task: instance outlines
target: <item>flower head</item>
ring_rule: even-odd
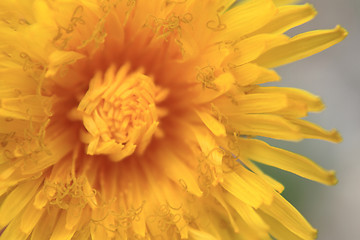
[[[319,30],[305,33],[289,38],[284,32],[313,18],[316,12],[311,5],[285,5],[295,1],[263,0],[246,0],[235,6],[233,0],[79,0],[41,0],[19,1],[1,0],[0,7],[0,195],[0,228],[5,228],[0,239],[52,239],[272,239],[315,239],[316,231],[280,194],[283,189],[282,185],[261,171],[254,162],[264,163],[328,185],[336,184],[335,172],[325,170],[305,157],[269,145],[254,137],[259,136],[294,141],[310,138],[339,142],[341,138],[335,130],[329,131],[302,119],[309,113],[321,111],[324,107],[319,97],[298,89],[260,86],[264,83],[281,79],[272,68],[310,56],[339,42],[346,36],[346,31],[340,27],[330,30]]]

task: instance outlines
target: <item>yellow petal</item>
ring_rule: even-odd
[[[278,94],[274,93],[275,94],[249,94],[241,96],[235,100],[238,102],[234,104],[229,101],[221,101],[223,102],[217,101],[216,103],[220,110],[223,114],[229,117],[240,115],[246,113],[266,113],[278,111],[286,107],[287,107],[288,103],[286,95],[282,94]]]
[[[5,163],[6,162],[8,161],[4,155],[4,162],[5,164],[0,164],[0,180],[2,181],[6,179],[14,173],[16,169],[14,166],[8,166],[10,165]]]
[[[234,232],[239,232],[239,228],[232,215],[233,213],[230,209],[228,205],[223,196],[224,194],[221,190],[220,192],[218,188],[217,190],[213,190],[211,193],[212,195],[224,209],[229,219],[229,220]]]
[[[142,138],[140,143],[138,145],[137,151],[141,156],[145,150],[150,143],[152,139],[153,134],[155,133],[159,124],[159,122],[157,121],[151,124],[145,132]]]
[[[66,212],[66,220],[65,229],[68,230],[76,229],[76,226],[79,222],[82,216],[83,208],[73,201],[71,203],[70,201],[69,207]]]
[[[260,65],[265,67],[272,68],[280,66],[286,64],[308,57],[326,49],[339,42],[343,40],[347,35],[346,30],[338,26],[334,29],[330,30],[318,30],[300,34],[292,38],[288,43],[274,48],[266,52],[258,58],[255,62]]]
[[[268,185],[261,179],[253,173],[243,168],[238,168],[237,173],[233,172],[224,174],[224,180],[221,184],[227,191],[237,198],[250,206],[254,208],[258,208],[262,203],[270,204],[272,200],[272,190],[269,185]]]
[[[58,221],[57,221],[54,229],[50,238],[50,240],[70,240],[74,234],[77,229],[76,227],[69,229],[65,227],[66,225],[66,219],[67,211],[62,211],[61,215],[59,217]]]
[[[222,8],[217,11],[221,14],[229,10],[230,8],[231,10],[232,5],[238,1],[236,0],[222,0],[222,1],[211,3],[212,4],[216,4],[217,8]]]
[[[107,233],[105,227],[106,226],[102,226],[98,224],[90,224],[90,230],[92,239],[107,239]]]
[[[240,66],[244,64],[252,61],[259,57],[262,53],[274,47],[288,42],[289,38],[284,35],[264,34],[260,34],[246,39],[239,42],[233,46],[232,45],[233,51],[229,56],[225,58],[223,64],[224,66],[228,65],[230,67],[234,65],[236,66]]]
[[[305,5],[301,5],[285,6],[279,7],[279,11],[270,22],[261,28],[253,34],[265,33],[269,33],[280,34],[285,32],[290,29],[309,21],[314,18],[317,12],[312,5],[308,4],[303,4]]]
[[[191,239],[198,240],[217,240],[219,239],[210,234],[206,232],[198,230],[193,228],[189,228],[189,234],[191,237]]]
[[[19,132],[24,133],[25,129],[29,129],[30,124],[28,120],[22,120],[23,116],[21,114],[20,119],[15,117],[11,117],[13,113],[11,111],[10,116],[8,115],[9,111],[7,111],[0,109],[0,133],[1,133],[5,134],[3,138],[4,140],[3,139],[4,144],[7,144],[8,142],[9,137],[13,134],[17,132]],[[0,156],[0,163],[2,161]]]
[[[308,92],[304,90],[294,88],[280,87],[260,87],[251,92],[258,93],[281,93],[287,95],[289,99],[290,99],[297,102],[305,104],[308,111],[314,112],[318,112],[324,110],[325,106],[322,101],[321,98]]]
[[[30,162],[22,168],[22,174],[33,174],[37,173],[47,167],[52,165],[60,160],[65,156],[73,149],[74,145],[73,133],[73,129],[67,129],[65,130],[60,127],[59,131],[63,131],[56,135],[55,139],[47,139],[47,146],[50,150],[51,154],[44,154],[39,157],[36,162]],[[50,132],[48,128],[48,133]]]
[[[40,1],[34,1],[32,8],[33,6],[34,15],[36,19],[36,22],[39,23],[43,24],[47,26],[56,26],[56,23],[54,17],[53,11],[50,8],[48,3]]]
[[[169,150],[164,149],[161,153],[161,158],[163,159],[161,162],[161,166],[164,170],[165,174],[177,184],[181,187],[186,187],[187,190],[197,196],[201,196],[202,192],[199,187],[196,177],[196,174],[181,160],[173,153]]]
[[[277,11],[276,7],[271,0],[248,0],[239,4],[239,5],[224,13],[224,14],[221,18],[221,22],[227,27],[223,32],[225,38],[231,39],[235,39],[252,32],[258,29],[266,24],[274,16]]]
[[[297,126],[298,126],[304,138],[306,138],[319,139],[333,142],[338,143],[342,141],[342,138],[338,131],[334,130],[332,130],[328,131],[313,123],[300,119],[294,119],[290,121]]]
[[[284,170],[315,181],[323,183],[329,185],[333,185],[337,183],[336,177],[334,171],[328,171],[322,168],[313,162],[309,159],[303,156],[278,148],[269,145],[262,141],[253,139],[249,139],[245,140],[241,140],[239,146],[247,157],[252,160]]]
[[[258,213],[265,222],[270,226],[269,233],[278,240],[290,240],[288,239],[295,240],[305,240],[302,238],[293,233],[278,221],[274,218],[265,213],[261,212],[263,211],[258,211]]]
[[[26,240],[28,237],[30,233],[25,233],[21,231],[19,231],[20,223],[20,216],[16,217],[18,218],[13,219],[10,223],[0,235],[0,240]]]
[[[46,208],[38,209],[32,204],[28,204],[23,214],[22,215],[20,226],[20,230],[25,233],[28,234],[30,234],[33,229],[36,225],[40,219]]]
[[[203,131],[202,132],[200,128],[193,128],[194,133],[200,147],[203,153],[207,156],[211,163],[212,163],[217,166],[221,166],[222,164],[223,153],[224,152],[220,151],[220,147],[219,144],[217,144],[213,135],[208,131]]]
[[[234,76],[230,73],[224,73],[217,77],[212,83],[214,84],[215,88],[215,89],[202,88],[198,90],[199,92],[197,97],[193,99],[194,102],[198,104],[206,103],[210,102],[226,93],[232,88],[235,81]]]
[[[204,111],[196,111],[197,114],[203,122],[211,131],[215,136],[223,137],[226,136],[226,131],[225,126],[214,117],[210,114]]]
[[[285,188],[282,184],[271,177],[263,173],[263,171],[258,167],[250,160],[244,154],[240,156],[239,155],[239,159],[252,171],[264,180],[270,185],[271,185],[273,189],[280,193],[283,192],[284,188]]]
[[[251,63],[249,63],[233,68],[229,69],[234,76],[235,78],[235,84],[241,86],[245,86],[253,84],[258,84],[275,81],[279,81],[280,80],[280,76],[273,70],[261,67],[255,64]]]
[[[38,191],[38,192],[35,196],[34,202],[33,205],[36,209],[42,209],[47,204],[48,200],[47,196],[46,196],[44,188],[42,188],[42,189]]]
[[[98,204],[98,202],[96,198],[96,194],[94,194],[94,191],[92,187],[89,182],[89,179],[87,178],[85,178],[84,183],[84,193],[88,200],[88,203],[91,208],[96,208],[96,207]]]
[[[26,206],[34,195],[38,187],[43,179],[34,180],[19,184],[11,193],[7,195],[0,208],[0,228],[5,226]]]
[[[71,64],[80,59],[85,57],[84,55],[76,52],[71,51],[67,51],[55,50],[49,57],[49,66],[47,71],[45,77],[51,77],[55,75],[61,67],[67,65]]]
[[[259,231],[268,231],[269,228],[266,223],[265,223],[254,209],[248,205],[240,201],[233,196],[229,194],[226,195],[226,200],[229,205],[239,214],[244,221],[246,223],[251,227],[258,230]]]
[[[301,0],[273,0],[276,5],[279,6],[291,4],[294,4],[300,1]]]
[[[133,225],[134,232],[140,236],[145,237],[146,233],[146,224],[145,220],[146,220],[143,212],[142,212],[137,216],[137,220],[132,222],[132,227]],[[83,239],[86,240],[88,239]],[[185,229],[184,230],[185,232]]]
[[[48,97],[36,95],[29,95],[25,96],[13,98],[1,99],[0,104],[0,116],[5,116],[3,117],[28,120],[31,116],[31,120],[34,121],[42,122],[50,116],[51,116],[52,99]]]
[[[297,126],[293,124],[289,121],[279,116],[274,115],[262,114],[245,114],[231,117],[228,121],[229,125],[233,127],[235,131],[237,131],[242,135],[261,136],[279,139],[294,140],[294,141],[303,139]]]
[[[260,209],[267,214],[278,220],[281,223],[287,228],[302,239],[315,239],[317,235],[317,232],[296,209],[279,194],[275,192],[273,201],[271,205],[262,205]]]

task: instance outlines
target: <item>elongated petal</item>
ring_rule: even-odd
[[[274,0],[274,3],[278,6],[286,5],[290,4],[294,4],[300,1],[301,0]]]
[[[245,164],[249,169],[260,177],[264,180],[276,190],[277,192],[282,193],[285,188],[281,183],[269,176],[264,173],[263,172],[261,169],[250,160],[248,158],[245,154],[238,157],[240,158],[239,160]]]
[[[259,57],[260,55],[268,50],[277,46],[288,42],[289,37],[284,35],[264,34],[259,34],[241,41],[235,44],[232,48],[233,52],[224,60],[223,65],[233,66],[231,65],[239,66],[252,61]]]
[[[291,120],[291,122],[298,126],[304,138],[311,138],[324,140],[333,142],[338,143],[342,141],[342,138],[337,130],[332,130],[328,131],[317,125],[308,121],[307,121],[300,119],[295,119]]]
[[[235,84],[241,86],[245,86],[253,84],[258,84],[275,81],[279,81],[280,77],[274,70],[270,70],[266,68],[264,68],[252,63],[248,63],[231,69],[231,73],[234,75],[235,79]]]
[[[210,234],[206,232],[194,229],[195,228],[189,228],[189,235],[190,235],[192,239],[197,240],[217,240],[217,238]]]
[[[253,34],[260,33],[274,33],[279,34],[283,33],[292,28],[302,24],[309,21],[314,18],[317,12],[312,5],[308,4],[300,5],[287,6],[279,7],[279,11],[271,21]]]
[[[272,196],[271,189],[262,179],[258,177],[254,174],[247,170],[241,169],[239,172],[240,174],[233,172],[228,173],[224,175],[224,182],[220,184],[230,193],[237,198],[247,204],[257,209],[261,204],[265,203],[266,204],[270,204],[272,200]]]
[[[197,196],[201,196],[202,195],[202,191],[200,189],[195,176],[194,172],[182,161],[173,153],[168,150],[165,150],[162,154],[162,158],[165,159],[162,164],[163,165],[165,174],[177,184],[178,184],[183,187],[186,187],[189,191]],[[187,186],[182,186],[182,184],[184,184]],[[169,162],[168,159],[172,159]]]
[[[278,139],[295,140],[301,140],[302,138],[301,134],[298,127],[287,120],[279,116],[274,115],[260,114],[244,114],[231,117],[228,121],[231,126],[242,135],[246,135],[259,136],[269,137]]]
[[[64,226],[66,226],[66,211],[63,211],[60,216],[58,220],[55,225],[54,231],[52,233],[50,240],[70,240],[75,232],[76,230],[76,228],[68,229]]]
[[[272,1],[268,0],[248,0],[243,3],[226,12],[221,18],[222,21],[226,26],[224,33],[227,38],[231,38],[235,37],[238,38],[249,33],[250,33],[263,26],[270,21],[271,17],[274,16],[277,11]]]
[[[213,191],[212,194],[214,197],[218,202],[224,209],[229,219],[230,223],[231,224],[234,231],[235,232],[239,232],[239,228],[236,223],[233,216],[232,217],[232,212],[231,212],[229,207],[223,196],[223,192],[217,191]]]
[[[73,148],[73,142],[71,138],[73,134],[71,130],[72,129],[67,129],[57,135],[55,135],[55,139],[50,139],[46,142],[48,142],[48,147],[52,150],[51,155],[47,154],[42,155],[35,164],[34,162],[27,165],[22,169],[22,173],[25,174],[33,174],[44,169],[60,160],[70,152]]]
[[[0,240],[7,240],[11,239],[22,240],[26,240],[28,237],[29,233],[25,233],[21,231],[19,231],[20,223],[20,217],[18,217],[14,219],[11,222],[2,233],[0,236]]]
[[[37,224],[45,210],[45,208],[39,209],[38,209],[32,204],[28,204],[21,219],[20,226],[20,230],[25,233],[28,234],[30,234],[33,229]]]
[[[261,217],[270,227],[269,233],[273,236],[278,240],[289,240],[287,239],[296,240],[305,240],[292,232],[279,222],[279,221],[265,213],[261,211],[258,211],[259,216],[261,216]],[[310,238],[310,240],[314,239],[312,238]]]
[[[253,92],[258,93],[281,93],[287,95],[289,99],[293,100],[299,103],[305,104],[308,111],[314,112],[318,112],[323,110],[325,107],[320,97],[319,97],[304,90],[294,88],[280,87],[258,87],[260,88],[256,88]]]
[[[317,231],[311,226],[299,212],[279,194],[275,192],[273,201],[271,205],[263,205],[260,209],[267,214],[275,218],[292,232],[297,235],[301,238],[310,240],[315,239],[317,235]]]
[[[298,35],[291,39],[288,43],[274,48],[268,51],[258,58],[255,62],[260,65],[265,67],[274,68],[286,64],[308,57],[326,49],[343,40],[347,36],[347,32],[338,25],[335,29],[331,30],[318,30]]]
[[[38,187],[42,181],[44,179],[40,178],[42,179],[32,180],[34,181],[29,181],[16,187],[5,199],[1,206],[0,211],[0,228],[1,228],[7,225],[10,221],[13,218],[22,210],[24,209],[34,195]]]
[[[76,52],[68,51],[54,51],[49,57],[49,59],[50,63],[49,68],[46,73],[46,77],[51,77],[55,75],[60,68],[61,67],[65,65],[67,65],[76,61],[84,57],[85,56],[81,54]]]
[[[249,94],[241,96],[236,99],[236,104],[229,103],[231,101],[218,101],[217,104],[222,113],[231,118],[231,117],[244,114],[245,113],[264,113],[275,112],[287,107],[288,103],[286,95],[280,93],[280,94],[275,93],[271,94],[263,94]]]
[[[202,151],[209,161],[217,167],[222,168],[222,163],[223,153],[220,148],[218,143],[215,141],[215,137],[208,131],[206,130],[202,130],[198,128],[194,128],[196,129],[193,129],[195,136]]]
[[[228,73],[224,73],[219,76],[211,81],[212,82],[205,82],[202,84],[210,84],[214,86],[211,89],[207,88],[203,89],[199,89],[197,90],[202,92],[202,94],[200,94],[194,99],[193,100],[195,103],[200,104],[210,102],[219,97],[225,94],[232,88],[235,81],[234,77],[232,74]]]
[[[241,144],[246,155],[251,159],[258,162],[291,172],[303,177],[316,181],[329,185],[333,185],[337,183],[336,177],[334,171],[328,171],[319,166],[307,158],[297,154],[278,148],[273,147],[259,140],[242,140]]]
[[[203,122],[211,131],[215,136],[220,136],[218,137],[224,136],[222,137],[226,136],[226,131],[225,126],[214,117],[208,113],[204,111],[196,111],[197,114]]]
[[[41,122],[45,119],[51,115],[51,110],[50,112],[52,102],[51,98],[43,96],[33,95],[29,95],[24,97],[11,98],[7,99],[1,99],[0,104],[0,116],[5,116],[17,119],[27,120],[31,117],[32,120]]]
[[[235,210],[242,218],[247,224],[255,229],[258,229],[258,231],[263,230],[268,231],[269,227],[261,218],[258,214],[253,208],[242,202],[237,200],[237,199],[233,196],[229,194],[226,196],[226,200],[230,206],[234,208]]]

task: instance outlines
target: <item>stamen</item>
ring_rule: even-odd
[[[166,3],[167,4],[180,4],[185,3],[188,1],[186,0],[167,0]]]
[[[224,9],[224,6],[220,7],[217,11],[217,20],[211,20],[207,22],[207,27],[212,30],[215,31],[221,31],[225,29],[226,29],[227,26],[226,25],[222,23],[221,19],[220,14]]]
[[[167,38],[170,34],[175,33],[175,36],[180,36],[181,38],[181,25],[190,23],[193,19],[193,15],[190,13],[186,13],[182,16],[178,16],[173,13],[170,16],[165,19],[154,17],[156,16],[150,16],[146,22],[145,25],[146,27],[150,27],[153,31],[158,37],[159,38],[165,38],[167,41]]]
[[[65,48],[70,38],[68,35],[74,31],[78,24],[84,25],[86,23],[83,19],[83,15],[84,7],[80,5],[75,8],[69,23],[66,27],[59,25],[57,34],[53,39],[52,41],[56,48],[62,49]]]
[[[127,5],[127,6],[131,7],[135,6],[136,2],[136,0],[128,0]]]
[[[217,90],[217,87],[215,83],[214,84],[215,76],[215,68],[212,66],[207,66],[198,70],[197,79],[197,80],[201,82],[204,89],[207,88],[215,90]]]

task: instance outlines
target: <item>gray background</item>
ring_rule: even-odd
[[[306,140],[299,143],[287,143],[279,141],[271,141],[271,144],[285,148],[309,157],[326,168],[336,170],[339,182],[334,188],[315,183],[284,172],[268,168],[265,169],[277,179],[285,183],[285,196],[319,231],[318,240],[356,240],[360,239],[360,121],[360,28],[360,0],[313,0],[308,2],[314,5],[318,12],[315,19],[289,32],[290,35],[310,30],[334,28],[338,23],[349,31],[349,36],[342,42],[323,52],[306,59],[276,69],[283,79],[278,85],[302,88],[322,97],[327,107],[321,114],[311,114],[308,119],[328,129],[337,128],[343,136],[343,143],[335,144],[314,140]]]

